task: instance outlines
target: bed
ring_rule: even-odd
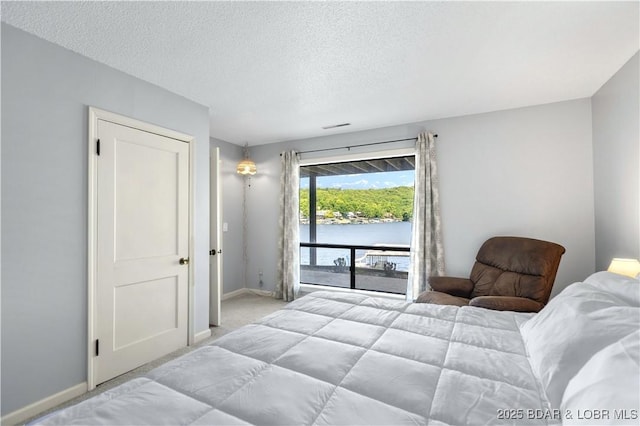
[[[430,424],[434,425],[523,424],[638,424],[640,361],[640,281],[601,271],[565,289],[538,314],[493,311],[474,307],[460,307],[410,303],[349,293],[315,292],[296,300],[280,310],[131,381],[89,399],[36,420],[31,424],[225,424],[331,425],[346,424]]]

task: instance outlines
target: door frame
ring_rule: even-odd
[[[209,191],[210,195],[210,249],[217,251],[214,256],[209,255],[209,269],[210,273],[209,284],[210,293],[209,298],[209,326],[220,326],[222,321],[221,316],[221,301],[223,285],[223,235],[222,222],[223,218],[222,201],[222,185],[221,172],[220,147],[210,147],[210,175],[209,177],[210,187]],[[215,274],[211,273],[211,262],[215,262]]]
[[[104,110],[89,106],[88,111],[88,219],[87,272],[87,379],[88,391],[96,387],[94,372],[95,332],[96,299],[95,301],[97,278],[97,166],[96,144],[98,132],[98,121],[101,120],[178,140],[187,143],[189,148],[189,195],[188,219],[189,223],[188,240],[188,256],[191,260],[188,275],[188,299],[187,344],[191,346],[194,342],[194,293],[193,288],[196,259],[194,255],[194,224],[195,198],[194,193],[195,137]]]

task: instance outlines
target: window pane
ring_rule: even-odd
[[[300,259],[300,280],[302,283],[323,285],[350,288],[350,261],[349,250],[341,249],[313,248],[301,247]],[[310,262],[314,255],[316,259],[315,263]]]
[[[365,256],[360,259],[356,259],[356,282],[355,287],[358,289],[380,291],[392,293],[405,294],[406,290],[408,276],[409,252],[382,251],[373,249],[367,251]]]
[[[309,219],[309,194],[308,190],[309,186],[309,178],[302,177],[300,180],[300,195],[299,199],[300,207],[300,241],[305,242],[309,242],[309,226],[303,226],[309,223],[308,217]]]
[[[383,256],[376,252],[379,245],[409,248],[411,236],[411,221],[413,206],[414,156],[315,165],[301,167],[300,194],[300,242],[318,243],[332,245],[350,245],[367,246],[356,250],[353,255],[357,264],[354,273],[355,288],[405,294],[409,263],[408,252],[387,253]],[[349,269],[351,249],[302,247],[301,252],[301,282],[347,287],[351,286],[350,270],[337,272],[337,259],[344,258]],[[315,202],[315,212],[311,215],[311,211]]]

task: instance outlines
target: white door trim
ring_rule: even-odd
[[[221,325],[221,296],[223,285],[223,264],[222,260],[223,252],[222,207],[221,203],[222,197],[222,188],[220,151],[220,147],[212,147],[210,155],[210,249],[215,250],[217,254],[209,257],[210,284],[209,317],[209,325],[217,326]]]
[[[88,114],[88,230],[87,263],[87,317],[88,321],[87,354],[87,380],[88,390],[94,389],[96,385],[94,376],[95,326],[95,302],[97,261],[96,263],[97,248],[97,161],[96,148],[98,120],[102,120],[182,141],[188,143],[189,149],[189,243],[188,248],[191,261],[189,269],[188,284],[188,344],[192,345],[195,341],[194,318],[194,274],[196,259],[194,255],[194,205],[195,201],[194,190],[195,140],[192,136],[93,107],[89,107]]]

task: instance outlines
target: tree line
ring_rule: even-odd
[[[369,219],[390,217],[407,221],[411,219],[413,211],[413,201],[414,191],[413,187],[401,186],[392,188],[376,189],[356,189],[316,188],[317,211],[326,211],[327,215],[338,211],[345,219],[350,212]],[[305,217],[309,217],[309,189],[300,189],[300,210]]]

